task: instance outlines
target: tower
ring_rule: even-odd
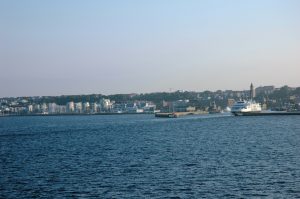
[[[255,92],[253,84],[251,82],[250,89],[250,98],[252,101],[255,97]]]

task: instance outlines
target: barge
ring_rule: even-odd
[[[163,112],[155,113],[155,117],[170,118],[176,118],[184,116],[193,115],[197,115],[208,114],[208,112],[204,111],[197,111],[193,112],[165,112],[167,113]]]

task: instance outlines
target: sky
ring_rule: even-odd
[[[271,85],[278,87],[285,85],[300,86],[300,0],[248,0],[244,1],[234,0],[153,0],[149,1],[141,0],[92,0],[86,1],[66,0],[36,1],[28,0],[0,0],[0,97],[86,94],[142,93],[181,90],[193,91],[216,90],[241,90],[248,89],[251,82],[256,86]]]

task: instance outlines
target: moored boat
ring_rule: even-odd
[[[261,105],[252,100],[248,101],[239,101],[235,103],[231,109],[231,113],[235,115],[236,116],[241,116],[245,113],[260,113],[262,110]]]
[[[170,113],[155,113],[155,117],[159,117],[170,118],[176,118],[179,116],[175,113],[174,112]]]

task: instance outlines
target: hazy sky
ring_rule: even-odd
[[[252,81],[255,85],[300,86],[300,0],[250,0],[246,1],[234,0],[193,0],[156,0],[147,1],[139,0],[74,1],[52,0],[46,1],[0,0],[0,97],[11,96],[78,94],[101,93],[105,94],[120,93],[138,93],[175,90],[192,90],[196,91],[224,89],[247,89]]]

